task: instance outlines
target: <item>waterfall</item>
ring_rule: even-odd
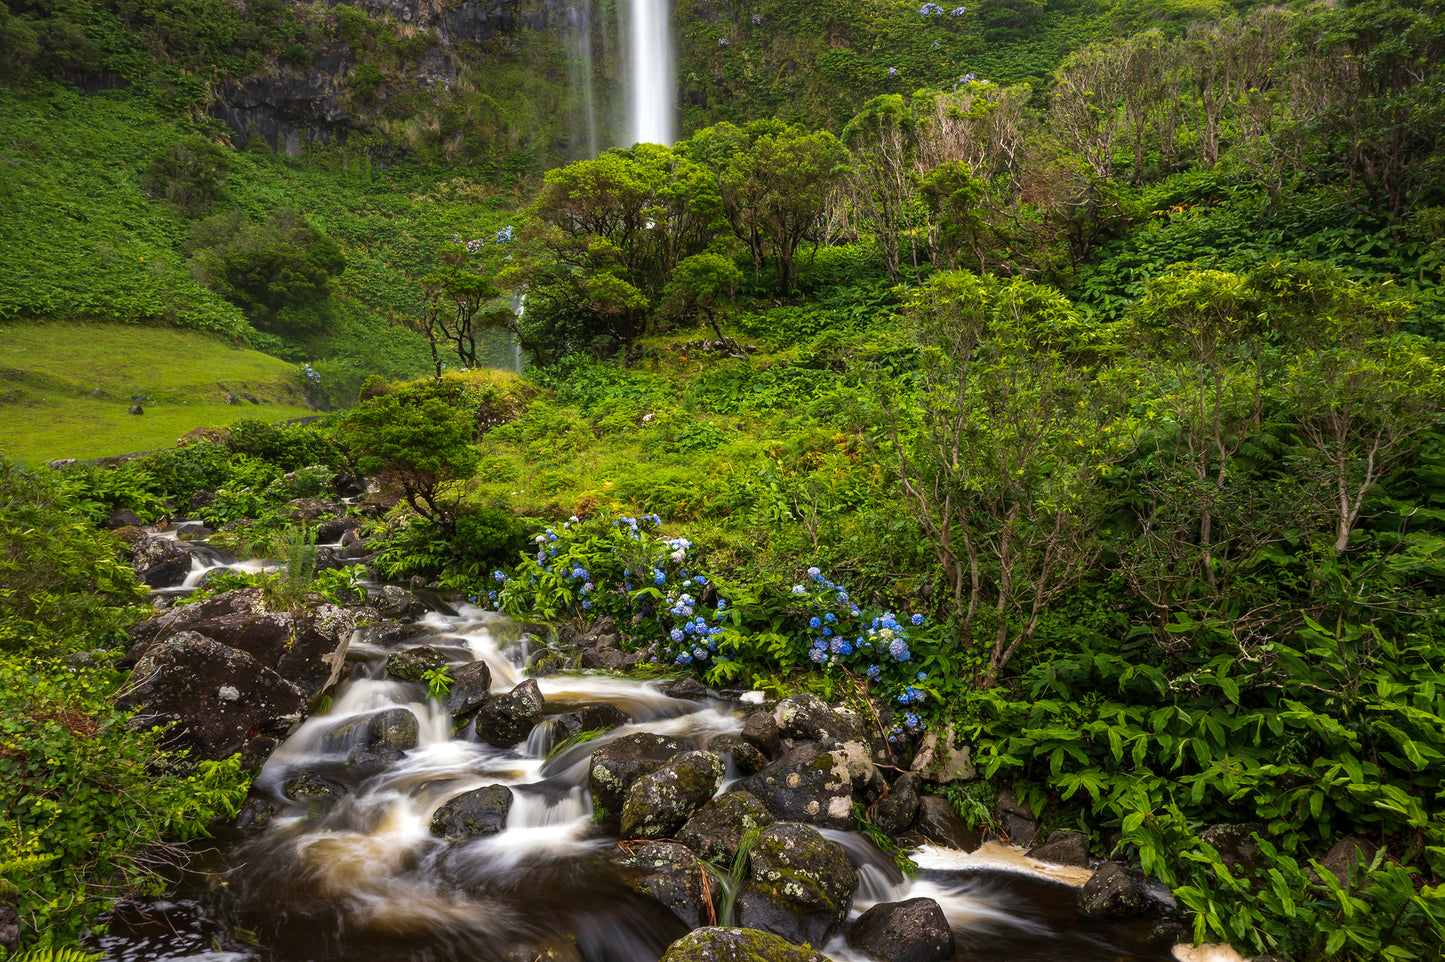
[[[629,143],[646,142],[670,145],[674,142],[673,93],[675,86],[670,18],[670,0],[629,0],[631,21],[629,45],[631,64],[629,100],[630,114],[627,139]]]
[[[585,148],[585,158],[575,156],[571,159],[590,159],[596,157],[599,151],[598,127],[594,103],[592,25],[592,0],[583,0],[577,7],[569,8],[567,35],[570,83],[580,102],[576,105],[585,135],[585,144],[575,144],[573,154],[581,154],[581,148]]]

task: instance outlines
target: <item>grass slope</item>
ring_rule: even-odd
[[[180,435],[198,426],[225,425],[247,417],[275,421],[309,415],[298,367],[255,351],[238,348],[202,334],[168,329],[58,322],[0,326],[0,452],[31,464],[58,458],[90,458],[170,447]],[[227,394],[255,396],[259,404],[228,405]],[[145,413],[139,416],[126,413],[138,395]]]

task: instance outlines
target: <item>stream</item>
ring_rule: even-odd
[[[387,679],[383,667],[392,652],[424,643],[442,649],[454,666],[483,659],[491,670],[493,693],[506,692],[521,680],[528,642],[500,615],[462,604],[454,613],[433,612],[414,624],[415,634],[386,647],[371,629],[358,629],[349,648],[347,669],[326,710],[309,718],[268,759],[251,793],[274,806],[269,824],[254,834],[236,833],[193,861],[184,878],[163,896],[124,903],[96,944],[105,957],[116,962],[300,962],[314,960],[465,960],[471,962],[553,958],[536,947],[569,934],[585,962],[653,962],[688,929],[669,909],[627,887],[614,862],[619,839],[593,822],[587,780],[590,755],[604,740],[642,730],[686,739],[704,748],[721,736],[736,733],[755,704],[724,700],[690,701],[665,696],[657,684],[598,674],[539,677],[548,715],[591,705],[614,704],[634,720],[589,742],[554,752],[553,725],[546,719],[512,750],[489,747],[468,728],[453,734],[451,719],[419,684]],[[953,930],[956,959],[1077,962],[1174,959],[1147,945],[1147,926],[1103,922],[1075,912],[1073,887],[1024,862],[1017,850],[989,844],[974,854],[927,846],[912,853],[920,869],[911,880],[861,834],[825,831],[846,848],[861,877],[850,916],[875,903],[927,896],[940,903]],[[428,830],[432,813],[452,796],[494,783],[509,786],[515,798],[501,833],[460,842],[437,838]],[[398,707],[415,714],[420,732],[417,746],[386,767],[361,771],[346,761],[367,727],[347,724]],[[306,772],[344,787],[341,796],[298,802],[286,797],[286,784]],[[863,962],[840,935],[821,949],[837,962]]]

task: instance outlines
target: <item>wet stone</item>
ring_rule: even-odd
[[[945,962],[954,956],[952,932],[940,905],[932,898],[916,898],[901,902],[876,904],[863,913],[854,923],[848,934],[848,942],[852,947],[882,962]]]
[[[693,813],[715,795],[725,772],[725,766],[721,757],[713,752],[693,751],[683,753],[668,761],[656,770],[637,779],[628,791],[621,815],[621,831],[624,838],[660,838],[673,836],[684,825]]]
[[[690,818],[677,835],[678,841],[696,853],[700,858],[722,865],[730,864],[736,855],[743,838],[749,832],[772,826],[774,817],[756,797],[745,791],[734,791],[715,798],[707,803]]]
[[[593,754],[589,768],[588,785],[592,798],[594,810],[600,820],[618,821],[628,792],[637,779],[656,770],[672,757],[696,747],[692,743],[647,732],[637,732],[617,738],[599,747]]]
[[[859,879],[842,845],[826,839],[812,826],[780,822],[763,831],[750,850],[748,883],[736,901],[735,912],[740,926],[768,931],[795,944],[822,945],[842,925]]]
[[[966,852],[974,852],[981,843],[981,833],[976,829],[972,829],[954,812],[945,799],[937,796],[925,795],[919,799],[919,810],[913,826],[913,832],[936,844]]]
[[[489,666],[483,661],[475,661],[451,670],[451,681],[444,703],[445,710],[456,718],[466,717],[477,711],[490,697],[491,675]]]
[[[554,736],[557,742],[584,732],[609,730],[631,722],[633,718],[615,706],[604,704],[590,705],[571,711],[551,716]]]
[[[763,770],[741,781],[738,787],[757,796],[779,820],[803,822],[832,828],[847,829],[852,828],[852,807],[855,776],[842,752],[825,750],[817,743],[808,742],[799,745]]]
[[[311,773],[303,773],[285,782],[284,793],[287,797],[295,801],[304,802],[325,799],[333,799],[344,795],[346,791],[345,787],[325,777]]]
[[[776,720],[770,712],[755,712],[747,717],[740,735],[743,740],[755,746],[768,759],[776,759],[781,749],[780,734]]]
[[[544,701],[537,681],[530,677],[505,694],[493,697],[480,707],[476,714],[476,735],[482,741],[496,747],[511,747],[524,740],[533,728],[542,720]]]
[[[724,735],[712,740],[710,748],[722,756],[728,764],[730,773],[739,776],[751,775],[766,767],[769,760],[758,748],[735,735]]]
[[[659,962],[828,962],[828,958],[808,948],[794,945],[771,933],[749,929],[711,927],[697,929],[672,944]]]
[[[688,676],[664,683],[660,689],[661,693],[672,698],[697,701],[709,697],[708,689],[695,678]]]
[[[1088,914],[1101,918],[1122,919],[1134,918],[1144,913],[1148,905],[1148,899],[1139,883],[1125,867],[1116,863],[1106,863],[1098,868],[1078,893],[1078,902],[1081,909]]]
[[[367,723],[367,746],[373,749],[397,751],[403,751],[416,747],[419,735],[419,726],[416,716],[409,710],[402,708],[389,709],[372,716]]]
[[[641,894],[650,896],[668,908],[688,927],[695,928],[705,922],[705,906],[709,903],[702,884],[704,870],[692,851],[677,842],[655,842],[628,843],[619,862],[629,886]]]
[[[918,814],[922,781],[918,774],[909,772],[897,778],[886,794],[876,803],[874,821],[884,832],[895,837],[904,833],[911,827]]]
[[[857,716],[850,712],[835,710],[815,696],[808,694],[790,696],[777,705],[774,714],[781,738],[787,740],[816,742],[828,747],[852,741],[868,744],[868,733]]]
[[[430,830],[433,835],[453,840],[481,837],[497,834],[504,829],[513,798],[512,790],[502,785],[490,785],[453,797],[437,809],[430,822]]]
[[[446,667],[446,658],[436,647],[423,645],[397,652],[389,657],[386,664],[387,674],[393,678],[404,681],[421,682],[425,673]]]
[[[1080,832],[1061,830],[1057,830],[1050,833],[1045,842],[1030,849],[1027,853],[1028,857],[1047,862],[1064,865],[1088,868],[1090,861],[1089,849],[1090,845],[1088,836]]]

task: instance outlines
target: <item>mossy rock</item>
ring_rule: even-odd
[[[842,926],[859,879],[843,846],[828,839],[812,827],[796,823],[778,823],[762,832],[749,852],[749,882],[735,904],[738,924],[770,932],[796,944],[822,945]]]
[[[657,770],[638,779],[629,789],[621,815],[621,831],[624,838],[661,838],[673,836],[699,808],[713,798],[721,784],[726,769],[722,757],[713,752],[696,751],[684,753],[670,760]]]
[[[808,948],[794,945],[771,933],[750,929],[712,927],[696,929],[672,944],[659,962],[828,962],[828,958]]]

